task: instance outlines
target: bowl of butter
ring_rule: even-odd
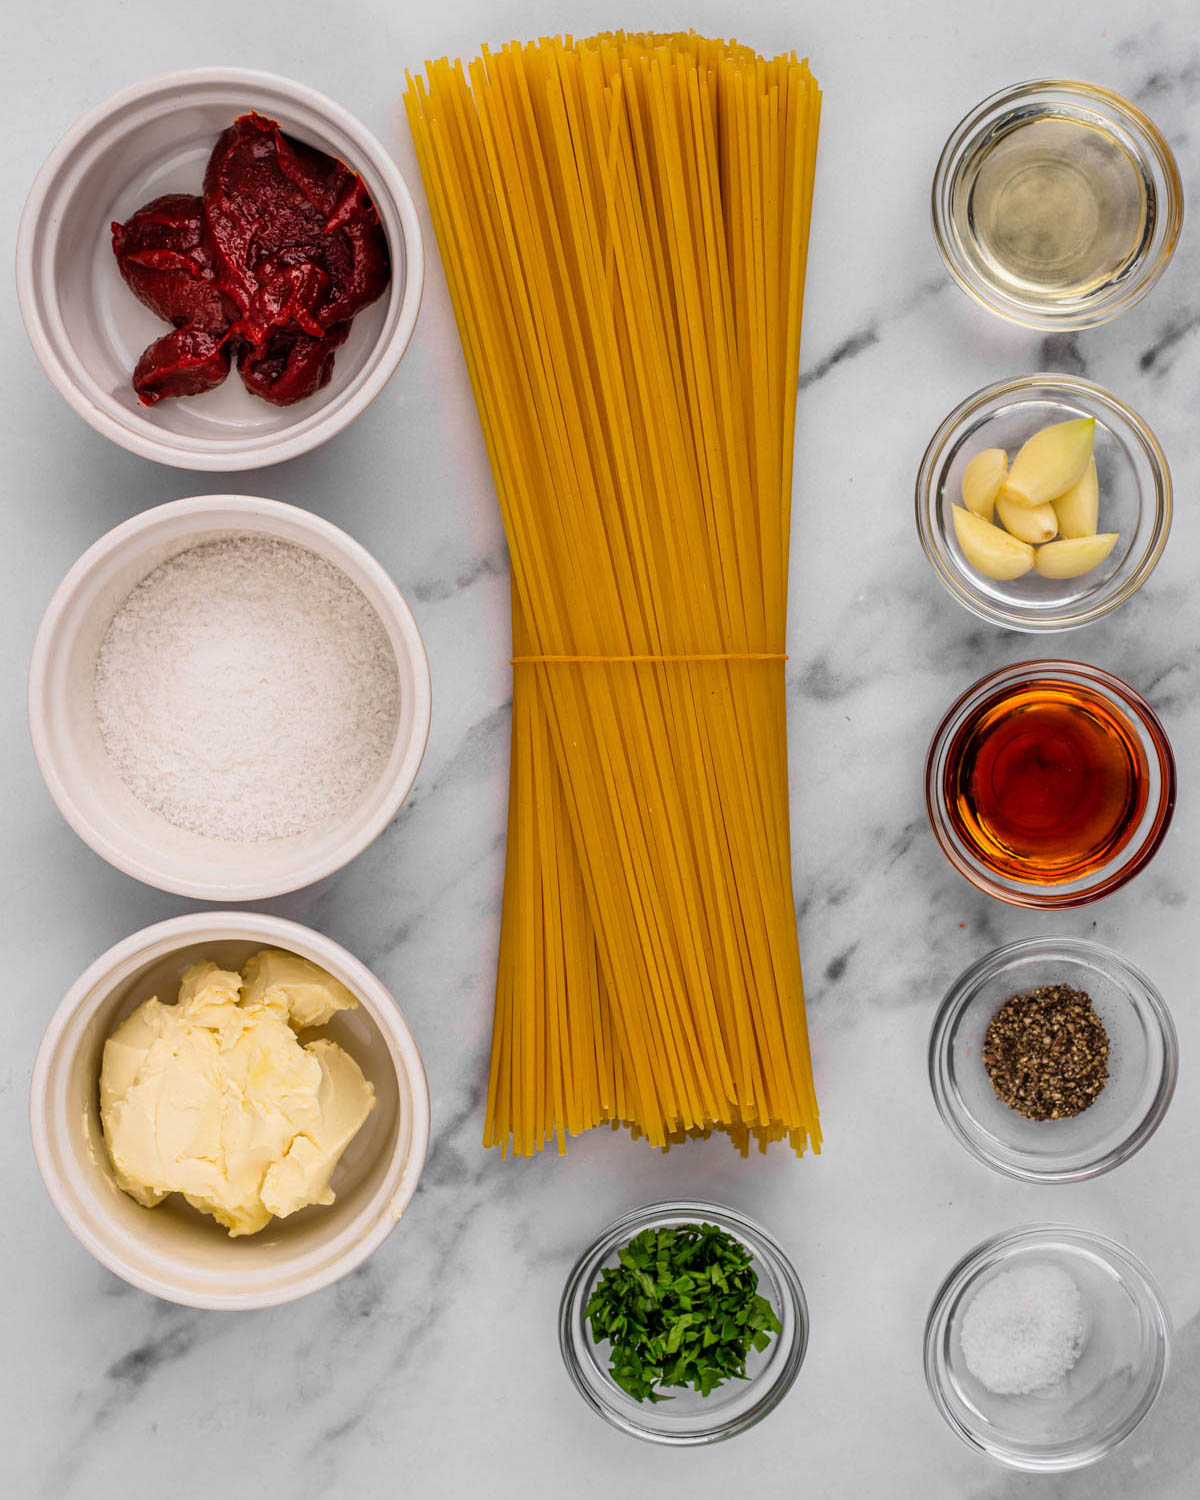
[[[287,1302],[338,1280],[381,1244],[408,1206],[420,1176],[428,1143],[429,1103],[424,1069],[414,1039],[392,996],[375,976],[345,950],[312,929],[261,913],[215,912],[177,918],[135,933],[99,958],[70,990],[51,1022],[36,1059],[31,1088],[31,1128],[39,1169],[58,1211],[87,1250],[125,1281],[168,1300],[204,1308],[245,1309]]]

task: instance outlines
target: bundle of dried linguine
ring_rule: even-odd
[[[511,45],[463,67],[442,60],[407,85],[406,103],[506,527],[512,566],[514,689],[508,851],[485,1141],[526,1154],[604,1121],[626,1124],[658,1146],[684,1134],[724,1128],[744,1150],[751,1138],[820,1147],[791,886],[783,661],[795,394],[820,94],[805,63],[695,36],[612,35]]]

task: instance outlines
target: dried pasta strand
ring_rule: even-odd
[[[484,1143],[525,1155],[606,1121],[660,1147],[721,1128],[741,1151],[786,1139],[796,1151],[820,1147],[792,893],[783,672],[795,402],[820,98],[807,63],[697,36],[612,33],[580,41],[556,37],[484,51],[465,68],[442,59],[408,82],[405,100],[507,533],[512,571],[514,691],[507,864]]]

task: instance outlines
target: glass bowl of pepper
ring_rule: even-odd
[[[999,948],[969,967],[951,986],[934,1020],[929,1044],[929,1074],[936,1106],[952,1134],[967,1150],[998,1172],[1021,1180],[1057,1183],[1084,1180],[1103,1174],[1135,1154],[1158,1128],[1173,1095],[1178,1067],[1177,1034],[1166,1004],[1150,980],[1122,956],[1086,939],[1047,937],[1024,940]]]
[[[709,1203],[681,1201],[641,1207],[608,1226],[581,1255],[568,1278],[560,1308],[560,1345],[567,1370],[583,1398],[599,1416],[631,1436],[671,1446],[708,1445],[747,1430],[774,1409],[792,1386],[806,1353],[809,1322],[803,1288],[785,1251],[763,1228],[735,1211]]]

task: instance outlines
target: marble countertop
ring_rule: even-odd
[[[503,536],[432,237],[424,307],[412,347],[388,389],[352,430],[305,459],[225,481],[139,461],[94,434],[55,396],[23,338],[11,285],[0,305],[6,583],[0,594],[6,1028],[0,1062],[2,1491],[16,1500],[158,1500],[158,1496],[491,1496],[804,1495],[810,1500],[1000,1500],[1023,1495],[1180,1500],[1200,1492],[1200,1173],[1200,1099],[1190,1067],[1200,1041],[1194,990],[1200,644],[1197,400],[1200,395],[1200,253],[1192,226],[1159,288],[1121,321],[1081,336],[1044,339],[989,318],[950,284],[928,232],[928,183],[945,134],[985,94],[1019,78],[1059,73],[1109,84],[1148,109],[1176,148],[1188,188],[1200,194],[1200,55],[1192,1],[1011,0],[1003,7],[920,0],[658,4],[658,0],[460,0],[456,6],[382,0],[59,3],[6,12],[0,261],[10,266],[19,205],[43,156],[75,117],[119,86],[167,68],[226,60],[292,74],[343,101],[393,146],[425,209],[397,100],[404,67],[518,34],[685,22],[771,50],[806,49],[826,92],[798,421],[789,676],[794,862],[810,1021],[827,1146],[820,1159],[739,1158],[719,1139],[662,1155],[603,1130],[571,1143],[567,1157],[508,1163],[479,1147],[502,873],[509,708],[507,577]],[[109,527],[155,502],[220,488],[278,497],[329,516],[375,552],[413,605],[430,652],[436,706],[427,756],[404,815],[338,878],[267,906],[323,930],[358,954],[391,986],[424,1049],[433,1099],[433,1146],[419,1194],[399,1230],[354,1276],[309,1300],[250,1316],[193,1312],[133,1291],[92,1261],[57,1218],[35,1172],[25,1115],[29,1067],[50,1012],[81,969],[119,937],[192,905],[141,886],[94,857],[59,818],[38,777],[23,725],[25,661],[44,604],[74,558]],[[911,481],[929,432],[960,397],[995,378],[1040,368],[1085,371],[1142,410],[1169,452],[1179,504],[1171,545],[1149,586],[1114,617],[1056,645],[1120,674],[1153,700],[1174,740],[1183,788],[1174,827],[1152,867],[1123,892],[1082,911],[1047,918],[1004,907],[975,892],[944,863],[926,826],[920,773],[929,733],[949,700],[987,669],[1038,654],[1035,642],[976,623],[940,590],[913,535]],[[925,1076],[926,1037],[935,1003],[961,967],[998,942],[1053,929],[1100,938],[1148,970],[1175,1010],[1185,1064],[1164,1127],[1136,1159],[1089,1185],[1042,1189],[1000,1179],[961,1151],[936,1117]],[[973,1456],[945,1428],[924,1388],[920,1340],[931,1295],[951,1263],[985,1235],[1032,1220],[1061,1220],[1109,1233],[1144,1258],[1161,1283],[1177,1327],[1176,1361],[1162,1402],[1135,1436],[1099,1469],[1050,1481],[1012,1476]],[[612,1432],[584,1407],[562,1371],[555,1336],[556,1303],[573,1256],[601,1225],[641,1201],[708,1196],[748,1212],[777,1233],[797,1263],[813,1314],[810,1353],[789,1399],[754,1432],[710,1451],[662,1452]]]

